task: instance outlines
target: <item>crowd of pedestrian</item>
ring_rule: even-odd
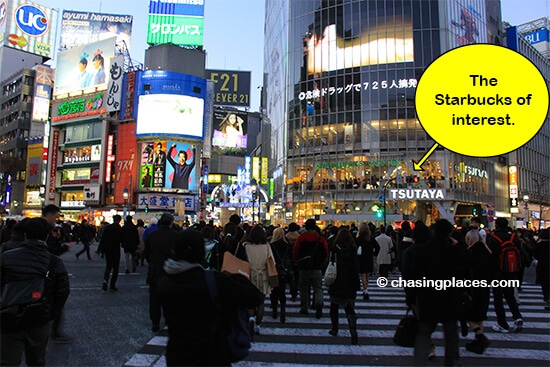
[[[223,227],[203,222],[179,227],[171,214],[166,213],[149,221],[148,226],[140,219],[135,226],[132,216],[113,216],[113,223],[103,223],[97,230],[85,220],[70,229],[59,220],[59,207],[46,206],[40,223],[35,219],[4,223],[2,230],[1,291],[26,273],[41,271],[20,265],[18,258],[28,256],[22,249],[39,248],[42,257],[49,253],[56,262],[56,285],[59,289],[59,298],[40,324],[15,333],[2,329],[2,347],[13,346],[16,339],[21,342],[18,353],[31,353],[27,358],[40,362],[45,358],[45,344],[48,337],[61,342],[71,340],[62,330],[62,309],[68,294],[68,281],[60,255],[67,251],[79,240],[84,248],[74,255],[78,259],[84,252],[91,261],[90,246],[94,240],[98,242],[98,251],[105,259],[102,290],[116,292],[122,249],[126,274],[136,271],[137,266],[147,264],[147,283],[149,287],[149,314],[152,332],[159,332],[163,320],[169,331],[167,354],[168,365],[193,364],[229,364],[225,343],[213,344],[211,334],[200,320],[219,311],[203,274],[205,270],[214,272],[219,303],[232,308],[243,307],[249,310],[249,328],[252,335],[261,334],[262,321],[266,317],[265,300],[269,295],[272,318],[286,324],[287,293],[292,301],[299,301],[299,314],[306,316],[312,311],[315,318],[320,319],[327,305],[331,326],[327,333],[336,337],[339,332],[339,309],[344,309],[353,346],[360,343],[355,303],[358,293],[365,301],[369,301],[368,277],[388,277],[399,272],[405,280],[437,279],[502,280],[522,280],[524,268],[536,264],[536,283],[541,285],[544,308],[549,310],[550,259],[549,229],[544,229],[537,233],[509,228],[507,219],[497,218],[494,231],[483,229],[478,219],[473,220],[471,227],[458,230],[447,220],[441,219],[428,226],[421,221],[400,223],[398,228],[370,223],[330,226],[321,230],[314,219],[308,219],[302,227],[295,223],[282,227],[243,223],[238,215],[233,215]],[[484,328],[490,303],[491,288],[420,288],[405,288],[404,306],[412,310],[418,322],[414,353],[414,363],[421,366],[436,355],[431,336],[439,322],[443,327],[445,342],[445,365],[456,365],[459,358],[459,328],[465,337],[471,328],[473,339],[464,346],[469,351],[481,355],[491,345]],[[518,287],[492,287],[493,301],[497,322],[492,328],[494,332],[519,333],[525,325],[518,301]],[[222,273],[226,251],[250,265],[249,278]],[[337,277],[328,287],[328,300],[323,297],[323,276],[330,261],[337,263]],[[27,351],[24,340],[41,336],[40,348]],[[269,274],[270,259],[276,263],[279,281],[272,284]],[[20,355],[2,353],[2,360],[16,363]],[[212,328],[228,332],[230,326],[214,324]],[[515,247],[518,258],[512,259],[507,246]],[[511,325],[504,309],[505,300],[511,313]],[[46,234],[37,232],[40,226],[47,228]]]

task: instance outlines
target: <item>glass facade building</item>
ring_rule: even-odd
[[[354,0],[266,1],[263,110],[271,127],[270,165],[275,182],[275,203],[280,201],[285,220],[301,223],[310,218],[342,223],[360,220],[383,222],[378,208],[385,207],[385,218],[388,222],[421,219],[428,223],[439,218],[446,218],[458,224],[465,224],[473,215],[484,216],[490,222],[488,214],[509,217],[507,157],[478,158],[460,155],[439,147],[423,165],[424,171],[414,171],[413,161],[419,161],[434,143],[423,129],[416,115],[414,101],[417,82],[431,62],[447,50],[472,43],[501,43],[500,18],[500,2],[486,0],[420,1],[406,0],[366,1]]]

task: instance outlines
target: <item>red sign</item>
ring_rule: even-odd
[[[115,198],[115,203],[123,203],[124,201],[123,195],[124,189],[128,189],[130,196],[128,203],[132,203],[133,189],[133,183],[135,180],[137,170],[135,169],[137,161],[138,154],[136,153],[137,143],[135,135],[136,124],[134,121],[129,123],[123,123],[119,125],[117,141],[117,148],[115,172],[115,181],[116,183],[114,192]]]
[[[42,159],[43,161],[47,161],[48,159],[48,154],[49,152],[47,147],[45,147],[43,148]]]
[[[57,156],[59,141],[59,131],[55,130],[53,133],[52,145],[51,164],[50,172],[49,189],[49,200],[54,202],[55,198],[55,185],[57,166]]]
[[[111,172],[112,172],[111,168],[112,164],[115,160],[115,158],[113,154],[112,155],[113,149],[114,138],[113,134],[108,136],[107,147],[107,160],[106,171],[105,182],[111,182]]]
[[[133,109],[134,92],[135,82],[135,73],[133,70],[132,72],[128,72],[127,77],[127,81],[126,88],[124,116],[123,119],[132,119]]]

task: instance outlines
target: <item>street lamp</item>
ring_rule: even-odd
[[[529,208],[528,204],[529,200],[530,199],[528,194],[526,193],[523,197],[525,212],[526,220],[527,224],[526,225],[528,230],[529,228],[530,221],[529,216]]]
[[[127,214],[127,209],[129,194],[128,188],[124,188],[123,193],[124,202],[123,213],[123,219],[126,220]]]
[[[253,223],[255,220],[255,203],[257,195],[257,182],[255,178],[253,178],[250,183],[250,187],[252,192],[252,217]],[[259,210],[258,212],[258,221],[259,219]]]

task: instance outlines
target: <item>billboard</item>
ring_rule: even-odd
[[[89,162],[100,162],[102,157],[101,152],[101,145],[89,145],[87,146],[72,147],[66,148],[63,152],[63,164],[67,164]]]
[[[50,114],[50,105],[54,75],[53,77],[54,72],[52,68],[40,65],[35,66],[36,73],[34,89],[32,120],[35,121],[48,121]]]
[[[117,46],[121,46],[125,43],[129,50],[131,40],[133,17],[132,15],[114,14],[110,14],[80,11],[64,10],[62,14],[60,41],[60,50],[66,50],[75,47],[89,44],[98,41],[115,37]]]
[[[136,151],[137,143],[134,133],[135,131],[135,122],[131,122],[127,123],[119,124],[116,152],[116,162],[113,174],[115,184],[114,193],[116,203],[124,203],[124,189],[127,189],[130,195],[128,201],[128,205],[133,203],[133,197],[135,177],[136,170],[134,168],[138,162],[138,155]]]
[[[77,92],[81,93],[87,89],[102,90],[106,90],[110,77],[109,72],[112,60],[115,50],[115,38],[113,37],[108,39],[92,43],[87,45],[75,47],[69,50],[59,52],[57,56],[56,81],[54,87],[54,97],[63,94]]]
[[[482,0],[454,0],[448,3],[450,28],[452,36],[451,45],[452,48],[475,43],[487,43],[487,38],[485,20],[485,2]]]
[[[250,99],[251,73],[247,71],[209,70],[206,70],[206,78],[214,82],[214,87],[213,104],[219,106],[229,106],[250,107]]]
[[[362,22],[361,33],[349,40],[337,27],[337,16],[334,20],[320,21],[315,24],[312,30],[303,39],[304,53],[307,58],[307,69],[309,75],[323,72],[327,72],[356,67],[414,61],[413,30],[411,15],[407,14],[396,16],[390,14],[379,18],[371,18],[369,22]]]
[[[38,55],[51,58],[53,56],[57,24],[57,12],[52,9],[29,1],[23,0],[0,0],[0,35],[2,35],[2,45],[8,47]]]
[[[145,94],[139,96],[136,136],[159,135],[179,136],[196,139],[203,139],[204,100],[200,98],[185,95],[171,94]]]
[[[105,101],[106,93],[104,90],[103,92],[95,93],[85,96],[62,100],[57,100],[52,103],[52,123],[61,123],[67,120],[72,120],[80,118],[88,118],[91,116],[98,115],[106,113]]]
[[[147,40],[147,44],[169,44],[195,46],[203,46],[204,13],[204,0],[197,0],[193,1],[185,0],[150,0],[148,21]]]
[[[247,147],[248,129],[248,115],[246,112],[236,111],[214,110],[213,128],[212,147],[219,147],[219,152],[224,153],[232,152],[235,153],[240,153],[244,156]]]
[[[139,188],[168,188],[188,190],[193,191],[197,189],[196,182],[196,147],[186,143],[175,142],[171,141],[153,141],[142,143],[140,147],[140,171]]]

